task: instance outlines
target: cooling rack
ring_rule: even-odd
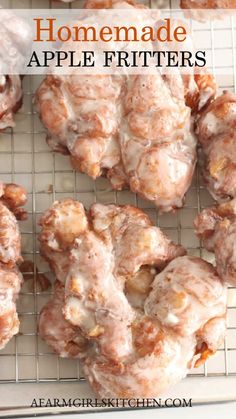
[[[5,182],[16,182],[26,187],[29,196],[27,207],[29,214],[28,221],[20,222],[23,244],[23,258],[33,262],[34,269],[26,275],[26,280],[18,302],[18,311],[21,325],[19,332],[0,353],[0,415],[8,416],[26,415],[30,400],[35,397],[51,397],[61,395],[87,396],[91,394],[82,376],[79,364],[76,360],[61,359],[53,353],[37,334],[37,321],[40,310],[50,296],[52,290],[41,291],[38,287],[36,276],[36,267],[49,278],[51,277],[48,267],[39,255],[37,236],[39,230],[38,223],[41,214],[56,200],[71,197],[78,199],[88,208],[93,202],[127,204],[133,204],[145,210],[156,225],[160,226],[165,233],[176,242],[183,244],[191,255],[200,256],[213,263],[213,256],[203,249],[194,233],[193,219],[201,209],[212,204],[212,199],[204,187],[198,169],[186,198],[185,207],[175,214],[166,214],[159,216],[155,207],[128,191],[116,192],[111,190],[108,180],[100,178],[95,181],[82,174],[76,173],[72,170],[67,157],[51,153],[45,141],[45,132],[32,103],[33,94],[40,82],[40,76],[29,76],[24,79],[24,98],[23,107],[16,116],[16,127],[0,134],[0,179]],[[236,382],[236,288],[230,287],[228,291],[228,332],[223,346],[204,366],[191,372],[190,376],[176,387],[171,394],[195,397],[198,402],[221,401],[233,398],[232,389]],[[195,21],[192,29],[198,31],[198,48],[211,49],[210,71],[217,73],[217,81],[221,90],[236,91],[236,58],[235,51],[236,45],[235,18],[229,17],[227,25],[217,22],[205,24],[204,29],[200,31]],[[8,8],[53,8],[82,7],[83,1],[77,1],[70,5],[46,0],[0,0],[0,6]],[[145,1],[151,7],[178,8],[178,1],[153,1]]]

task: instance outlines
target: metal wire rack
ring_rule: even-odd
[[[155,207],[144,201],[127,190],[120,192],[112,191],[106,179],[99,179],[94,182],[86,176],[73,171],[66,157],[50,152],[45,142],[45,131],[39,120],[32,103],[33,94],[40,81],[40,77],[33,76],[24,78],[24,105],[16,117],[16,127],[0,134],[0,179],[6,182],[13,181],[26,187],[29,197],[27,207],[29,214],[28,221],[20,223],[23,242],[23,257],[33,262],[34,270],[28,274],[30,279],[24,285],[18,303],[18,310],[21,324],[20,331],[0,353],[0,383],[43,382],[68,382],[82,380],[78,361],[59,359],[41,340],[37,333],[37,319],[41,308],[49,298],[50,291],[41,292],[37,289],[36,268],[50,277],[47,266],[40,256],[37,242],[38,220],[43,211],[49,207],[53,201],[68,197],[73,197],[82,201],[86,207],[95,201],[106,203],[133,204],[144,209],[155,223],[171,238],[187,247],[190,254],[200,256],[213,262],[213,256],[204,250],[195,235],[192,222],[195,215],[203,208],[211,204],[212,200],[202,183],[198,169],[186,199],[186,203],[183,209],[176,213],[159,216]],[[236,91],[235,21],[231,17],[226,28],[218,22],[205,25],[204,34],[199,34],[199,43],[207,40],[212,56],[212,70],[214,74],[217,65],[222,67],[222,76],[216,75],[220,89]],[[223,346],[214,357],[199,369],[191,373],[198,376],[236,375],[236,288],[230,287],[228,293],[228,333]],[[46,0],[0,0],[0,7],[51,8],[81,7],[84,1],[77,1],[69,5]],[[161,6],[174,8],[178,6],[178,0],[166,1],[150,0],[145,3],[154,8]],[[231,69],[230,74],[224,75],[224,68]],[[224,64],[221,63],[222,51],[224,49]]]

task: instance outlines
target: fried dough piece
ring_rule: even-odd
[[[127,87],[122,78],[115,76],[77,76],[48,76],[38,90],[36,96],[36,102],[41,118],[49,133],[48,140],[49,145],[53,150],[70,155],[73,166],[76,170],[86,173],[94,179],[105,174],[109,179],[114,189],[122,189],[125,185],[129,185],[132,191],[153,202],[165,212],[182,206],[184,196],[191,183],[196,161],[195,140],[191,133],[190,126],[190,109],[186,107],[184,100],[184,86],[182,81],[182,99],[173,98],[169,89],[168,82],[163,81],[162,76],[139,76],[131,78],[125,100],[122,93]],[[155,88],[151,97],[149,87]]]
[[[29,50],[31,39],[31,32],[30,27],[24,19],[15,15],[13,11],[2,8],[0,18],[0,37],[1,41],[0,60],[0,132],[6,128],[10,127],[14,127],[14,115],[22,105],[23,90],[22,89],[22,77],[19,75],[23,73],[23,70],[22,70],[25,58],[25,53]]]
[[[22,95],[23,95],[21,83],[21,78],[16,75],[6,76],[0,75],[0,131],[1,131],[8,127],[15,127],[14,120],[14,113],[21,107],[22,103]]]
[[[87,217],[82,205],[78,202],[69,199],[55,204],[41,219],[42,231],[39,237],[41,244],[41,253],[49,262],[58,280],[65,284],[66,297],[64,310],[65,318],[75,326],[79,327],[87,338],[101,335],[99,342],[102,353],[113,358],[118,359],[131,351],[131,333],[129,327],[134,317],[134,312],[123,292],[126,280],[138,274],[142,266],[147,265],[161,268],[171,259],[186,252],[183,248],[174,244],[163,234],[159,228],[153,226],[147,216],[140,210],[134,207],[128,206],[121,207],[113,205],[108,206],[97,204],[93,205]],[[81,317],[80,310],[76,306],[81,306]],[[116,345],[118,339],[120,345]]]
[[[191,367],[200,365],[219,348],[223,341],[226,329],[226,288],[211,265],[199,258],[185,257],[175,258],[155,279],[152,285],[152,291],[147,297],[142,311],[132,324],[132,333],[133,351],[126,358],[119,362],[113,362],[106,357],[90,351],[84,361],[84,372],[94,390],[102,397],[155,397],[163,393],[180,380],[185,377]]]
[[[236,8],[236,0],[181,0],[180,4],[183,9],[192,9],[190,8],[197,9],[232,9]]]
[[[127,186],[134,192],[153,203],[164,212],[170,211],[183,205],[185,195],[191,183],[196,163],[196,141],[193,133],[191,116],[203,108],[214,97],[216,88],[214,78],[205,72],[198,74],[182,75],[178,70],[176,74],[162,75],[158,72],[153,75],[130,75],[126,76],[110,75],[51,75],[46,77],[36,92],[35,101],[40,117],[48,132],[47,139],[49,146],[55,151],[69,155],[73,166],[76,170],[82,172],[95,179],[101,176],[106,176],[114,189],[120,190]],[[132,1],[87,1],[85,7],[90,8],[125,8],[142,7]],[[193,41],[188,37],[187,44]]]
[[[147,216],[139,209],[129,206],[106,205],[94,204],[87,214],[80,203],[69,199],[55,204],[41,219],[42,232],[39,237],[41,252],[48,261],[65,289],[61,326],[65,325],[64,319],[87,340],[88,345],[84,351],[78,350],[78,356],[82,361],[84,372],[94,390],[102,397],[153,397],[161,394],[186,375],[192,365],[202,363],[220,347],[225,332],[226,288],[211,265],[201,259],[184,256],[185,250],[171,242],[165,237],[159,228],[153,226]],[[51,344],[56,352],[65,354],[61,344],[64,340],[56,326]],[[54,303],[50,302],[46,308],[54,313]],[[42,323],[47,330],[47,320],[44,316]],[[49,321],[49,329],[54,323]],[[69,341],[65,332],[65,341]],[[50,336],[45,340],[50,342]]]
[[[8,342],[14,335],[18,333],[19,329],[19,321],[18,316],[16,310],[16,300],[20,291],[22,283],[22,277],[17,267],[12,268],[8,265],[4,264],[0,261],[0,301],[1,299],[0,308],[0,349],[3,349]]]
[[[22,283],[22,276],[17,266],[17,263],[21,262],[21,240],[19,228],[14,213],[21,219],[23,213],[25,217],[25,212],[19,210],[19,206],[23,205],[26,201],[26,194],[23,188],[13,184],[0,184],[0,349],[4,348],[7,343],[19,330],[19,322],[16,310],[16,302]]]
[[[236,285],[236,245],[235,247],[236,239],[236,198],[230,201],[210,208],[205,209],[196,217],[194,222],[197,235],[202,239],[204,247],[209,251],[215,254],[217,270],[222,279],[232,285]]]
[[[54,288],[54,294],[51,300],[45,305],[41,311],[39,319],[38,330],[41,337],[49,345],[53,348],[54,352],[58,354],[62,357],[69,357],[76,358],[80,355],[81,358],[86,346],[86,340],[80,333],[78,329],[65,320],[63,313],[63,309],[65,297],[65,290],[63,284],[56,280]]]
[[[219,201],[236,197],[236,138],[235,134],[236,120],[236,97],[233,93],[225,92],[209,105],[202,114],[197,125],[197,132],[200,144],[202,145],[205,158],[204,172],[203,173],[206,184],[210,192],[215,199]]]

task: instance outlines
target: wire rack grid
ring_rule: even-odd
[[[108,180],[101,178],[94,181],[84,175],[74,172],[71,168],[67,157],[51,153],[45,141],[45,131],[32,104],[33,94],[40,82],[40,77],[33,76],[24,78],[24,98],[23,107],[16,116],[16,127],[0,134],[0,180],[7,182],[16,182],[26,187],[28,194],[27,209],[29,213],[28,220],[20,223],[22,235],[24,259],[33,261],[34,267],[33,271],[29,272],[18,301],[18,311],[21,325],[19,332],[0,353],[0,383],[41,382],[62,382],[82,380],[78,361],[61,358],[52,353],[50,349],[40,338],[37,333],[37,321],[40,310],[50,296],[51,290],[43,292],[38,291],[36,276],[36,267],[50,278],[48,267],[39,255],[37,236],[39,230],[38,221],[41,215],[54,201],[69,197],[79,199],[87,208],[95,201],[104,203],[133,204],[145,210],[156,225],[160,226],[171,239],[184,245],[190,254],[203,257],[213,263],[213,256],[203,249],[194,233],[193,219],[201,209],[212,204],[212,199],[204,187],[198,169],[186,198],[185,207],[174,214],[166,214],[159,217],[156,208],[129,191],[116,192],[111,189]],[[235,23],[233,18],[229,18],[228,26],[223,28],[220,22],[205,24],[204,33],[199,33],[199,47],[206,41],[205,48],[210,48],[212,57],[211,68],[214,74],[216,66],[222,66],[222,49],[224,49],[224,61],[221,76],[216,75],[220,89],[236,91]],[[236,288],[230,287],[228,291],[228,333],[224,343],[215,356],[202,367],[191,372],[196,376],[236,375]],[[70,5],[47,0],[0,0],[0,6],[14,8],[51,8],[82,7],[83,1],[77,1]],[[153,0],[145,2],[152,8],[163,7],[178,8],[178,0],[164,1]],[[230,74],[224,75],[224,67],[231,69]]]

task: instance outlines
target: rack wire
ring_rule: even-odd
[[[51,153],[45,141],[45,131],[32,104],[33,94],[40,82],[40,77],[33,76],[24,78],[24,105],[16,116],[16,127],[0,134],[0,177],[2,181],[22,184],[28,190],[28,202],[27,207],[29,214],[28,221],[20,222],[23,244],[23,258],[33,262],[34,270],[27,273],[29,279],[25,281],[18,303],[18,311],[21,325],[19,332],[0,353],[0,383],[43,382],[66,382],[83,380],[77,360],[61,359],[52,353],[50,349],[40,338],[37,333],[37,321],[40,310],[51,295],[51,290],[40,292],[37,287],[36,268],[50,278],[51,274],[47,266],[40,256],[38,247],[37,236],[39,230],[38,223],[40,216],[54,201],[67,197],[78,199],[88,208],[95,201],[104,203],[133,204],[145,210],[156,225],[160,226],[165,233],[176,242],[182,243],[191,255],[201,256],[212,262],[214,257],[203,249],[194,233],[193,218],[203,208],[214,203],[203,185],[199,171],[197,169],[191,188],[187,194],[185,206],[175,214],[165,214],[159,217],[156,208],[129,191],[116,192],[112,190],[107,180],[102,178],[93,181],[85,175],[74,172],[71,168],[67,157]],[[220,88],[236,92],[235,24],[233,16],[229,21],[227,27],[222,27],[219,21],[205,26],[203,36],[204,40],[209,39],[212,58],[211,69],[214,73],[217,65],[223,66],[220,58],[224,48],[224,68],[232,69],[231,74],[216,75]],[[236,288],[230,287],[228,293],[228,333],[224,343],[215,356],[199,369],[190,373],[199,376],[236,375]],[[83,2],[77,1],[69,5],[47,0],[0,0],[0,7],[53,8],[81,7]],[[166,1],[151,0],[146,2],[152,9],[160,6],[174,8],[178,7],[178,0]],[[199,33],[199,42],[203,41]]]

